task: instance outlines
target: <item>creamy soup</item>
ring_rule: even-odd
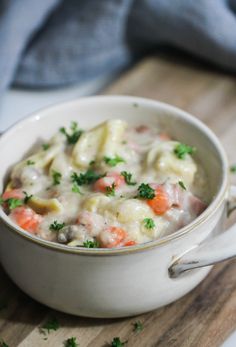
[[[31,155],[14,166],[11,173],[9,182],[1,198],[2,207],[12,220],[21,228],[43,239],[77,247],[101,248],[125,247],[152,241],[174,232],[194,220],[207,206],[205,173],[195,156],[197,149],[182,143],[165,133],[161,129],[142,125],[130,128],[124,120],[109,120],[85,132],[74,121],[68,129],[60,128],[51,139]]]

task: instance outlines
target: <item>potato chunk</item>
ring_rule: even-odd
[[[82,168],[88,168],[91,161],[95,160],[102,160],[105,155],[111,157],[115,156],[118,150],[124,134],[124,132],[127,126],[127,123],[121,120],[109,120],[94,128],[89,131],[83,133],[80,137],[73,150],[72,155],[75,165]]]

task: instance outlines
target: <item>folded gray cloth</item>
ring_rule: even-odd
[[[131,64],[137,57],[152,49],[160,46],[167,45],[178,47],[232,71],[236,71],[236,0],[109,0],[0,0],[0,92],[11,84],[34,88],[56,87],[73,83],[79,83],[106,73],[117,72]]]

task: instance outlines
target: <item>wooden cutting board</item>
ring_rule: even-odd
[[[58,347],[63,346],[63,342],[72,336],[76,337],[80,347],[104,347],[109,345],[114,337],[119,336],[122,342],[128,340],[127,347],[150,347],[154,346],[163,347],[218,347],[236,327],[236,261],[231,261],[216,266],[207,278],[193,291],[178,301],[164,308],[136,317],[126,319],[106,320],[89,319],[74,317],[50,310],[29,298],[18,289],[9,279],[0,267],[0,338],[4,339],[10,347],[18,346],[23,347]],[[153,57],[141,62],[125,74],[102,94],[126,94],[152,98],[176,105],[194,114],[216,132],[226,149],[231,163],[236,162],[235,146],[236,142],[236,81],[234,77],[206,67],[181,60],[173,62],[169,57]],[[60,324],[60,328],[46,336],[40,333],[39,328],[49,317],[56,317]],[[133,332],[133,324],[138,320],[142,322],[144,329],[139,333]],[[229,224],[236,220],[235,216],[232,216]],[[236,181],[236,177],[231,177]]]

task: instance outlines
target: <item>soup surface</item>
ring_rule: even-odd
[[[10,180],[1,198],[2,207],[12,220],[23,229],[43,239],[77,247],[100,248],[109,248],[130,246],[151,241],[174,232],[191,222],[206,208],[208,201],[206,194],[206,176],[200,164],[194,157],[197,149],[173,139],[160,129],[143,125],[131,128],[124,120],[109,120],[85,132],[79,128],[76,122],[72,122],[69,128],[60,128],[48,142],[43,144],[31,155],[14,166],[11,173]]]

